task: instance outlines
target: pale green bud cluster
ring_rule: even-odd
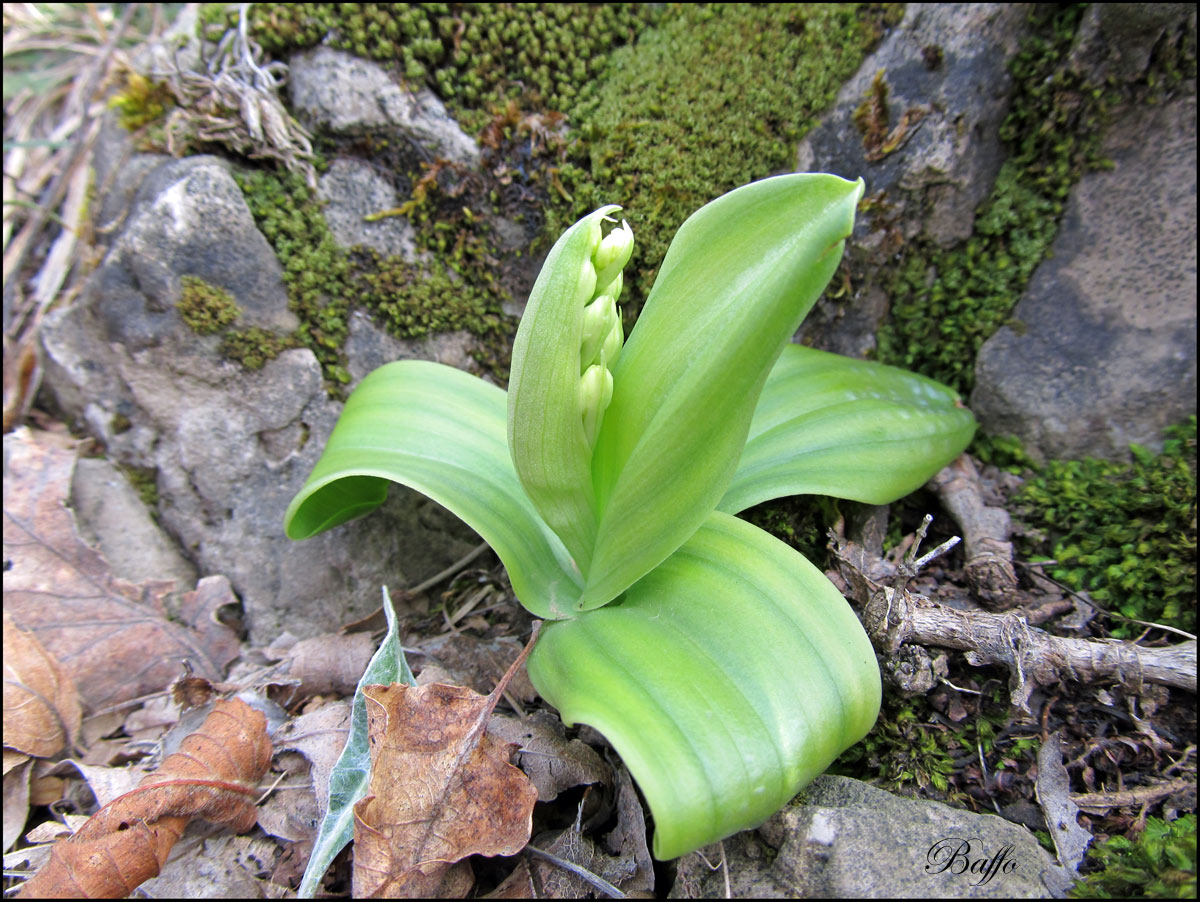
[[[579,293],[582,298],[586,289],[580,352],[581,375],[579,397],[584,430],[589,445],[594,443],[604,412],[611,400],[613,389],[611,369],[623,345],[623,329],[616,303],[623,285],[622,270],[632,255],[633,233],[625,221],[601,238],[598,221],[593,238],[591,258],[583,263],[584,273]]]

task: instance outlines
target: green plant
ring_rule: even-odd
[[[401,361],[376,369],[352,394],[319,462],[286,514],[287,535],[300,540],[364,514],[383,503],[389,479],[417,488],[461,517],[488,541],[506,566],[517,599],[534,614],[548,620],[528,661],[529,677],[567,723],[587,722],[606,734],[638,781],[655,817],[654,854],[669,859],[763,821],[870,729],[879,708],[880,682],[871,645],[851,609],[821,572],[787,545],[732,514],[770,498],[816,492],[880,505],[907,494],[967,447],[975,422],[954,393],[921,376],[788,343],[840,262],[863,185],[828,175],[794,174],[756,181],[703,206],[680,227],[627,344],[616,305],[633,240],[627,225],[603,234],[603,221],[619,207],[604,206],[569,228],[553,247],[532,292],[514,344],[510,390],[505,392],[461,371],[425,361]]]
[[[1162,454],[1155,455],[1140,446],[1132,446],[1132,462],[1096,460],[1052,460],[1025,484],[1016,499],[1023,520],[1047,537],[1043,546],[1057,563],[1050,575],[1074,588],[1088,591],[1101,606],[1135,620],[1162,622],[1190,631],[1196,628],[1196,419],[1193,415],[1186,423],[1167,429]],[[1121,625],[1112,630],[1115,636],[1137,635],[1141,627]]]
[[[1104,869],[1088,875],[1068,894],[1074,898],[1197,898],[1196,865],[1196,815],[1188,814],[1168,823],[1159,818],[1149,817],[1142,832],[1134,841],[1122,836],[1115,836],[1089,850],[1089,861],[1097,864]]]
[[[186,325],[195,332],[202,335],[214,334],[234,322],[240,315],[242,311],[228,291],[213,285],[198,277],[184,274],[181,278],[181,293],[177,308]]]

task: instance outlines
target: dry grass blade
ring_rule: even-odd
[[[73,293],[71,274],[82,275],[76,263],[90,255],[79,252],[80,236],[85,235],[90,158],[104,106],[98,99],[112,79],[117,68],[126,64],[118,46],[140,4],[128,4],[119,22],[108,21],[94,5],[4,4],[4,70],[5,92],[3,217],[4,341],[4,431],[21,423],[40,381],[37,334],[42,315],[59,297]],[[30,273],[32,262],[38,261],[36,273]]]

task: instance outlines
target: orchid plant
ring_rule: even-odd
[[[740,187],[699,209],[678,230],[627,342],[617,306],[633,239],[631,228],[610,219],[619,206],[605,206],[571,226],[553,246],[535,284],[515,339],[509,392],[453,368],[426,361],[391,362],[370,374],[352,394],[319,462],[286,514],[287,534],[301,540],[366,513],[384,502],[389,480],[414,487],[461,517],[489,543],[506,567],[518,601],[547,622],[527,663],[532,683],[568,724],[587,723],[605,734],[637,780],[653,813],[655,857],[668,860],[762,822],[871,729],[879,709],[881,685],[873,649],[852,609],[820,571],[788,545],[734,515],[753,504],[789,494],[821,493],[877,505],[912,492],[967,446],[976,422],[951,389],[913,373],[790,344],[791,337],[839,265],[864,185],[827,174],[789,174]]]

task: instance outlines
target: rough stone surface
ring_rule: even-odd
[[[1029,830],[993,815],[980,815],[930,801],[905,799],[851,778],[825,775],[817,778],[797,800],[759,829],[760,836],[779,849],[768,874],[802,898],[1061,898],[1073,880],[1040,845]],[[988,877],[989,862],[996,866]]]
[[[80,535],[88,542],[101,551],[116,576],[135,584],[148,580],[174,579],[178,590],[191,590],[196,583],[196,570],[152,519],[138,494],[124,474],[110,462],[102,458],[82,458],[77,461],[72,481],[71,501]]]
[[[864,177],[867,197],[883,196],[887,211],[859,215],[850,253],[858,289],[855,298],[825,299],[806,320],[799,337],[823,349],[858,357],[875,347],[875,334],[888,302],[874,276],[895,252],[889,241],[911,239],[922,232],[945,247],[971,235],[975,208],[990,192],[1004,157],[998,129],[1006,113],[1012,83],[1006,67],[1026,30],[1026,9],[1010,4],[917,4],[909,4],[904,18],[843,87],[831,112],[800,142],[797,171],[828,171],[849,178]],[[862,133],[854,121],[855,111],[870,94],[873,80],[881,70],[888,87],[889,127],[895,127],[906,113],[922,115],[898,149],[876,161],[868,160]],[[941,49],[941,62],[931,69],[922,51],[933,46]]]
[[[389,334],[372,321],[367,313],[357,310],[351,313],[349,320],[349,333],[346,344],[346,353],[351,381],[347,387],[352,390],[367,375],[380,366],[397,360],[414,359],[431,360],[461,369],[469,369],[471,364],[470,350],[476,339],[467,331],[433,334],[417,339],[399,339]]]
[[[399,490],[374,516],[302,543],[283,536],[283,513],[317,460],[341,409],[326,394],[317,360],[308,350],[292,350],[253,373],[219,357],[219,336],[196,336],[175,311],[182,274],[194,274],[229,291],[245,311],[239,325],[258,324],[284,332],[294,327],[277,260],[253,220],[224,163],[209,156],[176,161],[145,158],[145,179],[135,188],[116,177],[109,182],[118,199],[100,196],[98,204],[116,209],[111,249],[75,305],[48,314],[42,332],[45,361],[44,389],[54,407],[102,441],[112,461],[155,471],[160,523],[201,575],[225,574],[242,599],[251,642],[266,644],[286,628],[301,638],[329,631],[378,607],[382,583],[395,588],[417,582],[444,568],[479,541],[457,518],[413,492]],[[450,362],[461,362],[450,341],[436,351]],[[112,159],[138,159],[114,146]]]
[[[1085,176],[1072,193],[1050,257],[1039,266],[1013,316],[1020,325],[1002,328],[979,352],[971,407],[991,433],[1017,435],[1032,450],[1051,457],[1126,456],[1131,442],[1157,447],[1162,429],[1196,410],[1196,298],[1197,294],[1196,99],[1193,95],[1162,106],[1127,109],[1105,135],[1104,150],[1116,167]]]
[[[157,343],[168,332],[181,342],[193,335],[175,308],[181,296],[181,276],[192,275],[229,292],[243,311],[238,326],[255,326],[287,332],[299,325],[295,315],[288,309],[281,268],[267,241],[256,228],[252,216],[224,161],[212,156],[198,156],[151,167],[137,188],[122,232],[89,287],[90,300],[108,338],[135,350]]]
[[[291,55],[289,62],[292,109],[305,124],[337,134],[361,134],[378,130],[396,130],[435,156],[460,163],[475,164],[479,159],[479,149],[473,140],[462,131],[436,95],[424,87],[414,93],[407,86],[397,83],[389,73],[377,64],[327,46]]]
[[[335,241],[345,248],[361,245],[373,249],[385,257],[397,255],[412,262],[417,256],[414,231],[406,216],[389,216],[370,223],[364,217],[397,208],[400,203],[390,182],[366,163],[359,160],[340,159],[332,162],[327,172],[319,178],[317,196],[325,203],[323,214]]]

